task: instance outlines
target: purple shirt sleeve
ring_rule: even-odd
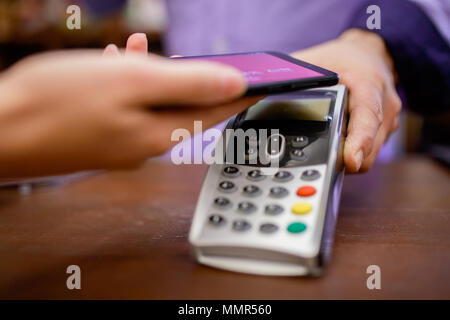
[[[369,30],[377,33],[383,38],[394,61],[395,68],[399,76],[400,84],[406,95],[408,107],[424,115],[431,115],[450,110],[450,49],[447,43],[430,19],[418,6],[410,1],[402,0],[369,0],[361,3],[361,7],[355,11],[355,14],[349,26],[367,30],[366,22],[367,18],[366,8],[370,5],[378,5],[381,10],[381,29]]]

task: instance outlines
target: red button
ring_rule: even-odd
[[[297,195],[300,196],[306,197],[314,195],[316,193],[316,189],[314,187],[310,186],[302,186],[304,187],[300,187],[297,191]]]

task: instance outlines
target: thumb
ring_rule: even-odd
[[[134,84],[140,98],[145,102],[158,105],[172,105],[189,104],[202,105],[215,104],[232,100],[241,96],[245,93],[247,86],[245,79],[239,70],[226,65],[212,62],[192,61],[176,61],[162,58],[160,59],[150,58],[152,59],[139,59],[140,62],[136,65],[139,79]]]
[[[376,135],[383,120],[382,105],[382,93],[374,86],[364,84],[357,87],[352,88],[349,99],[349,109],[350,117],[348,127],[348,133],[344,147],[344,159],[346,167],[350,172],[358,172],[363,162],[371,153]]]

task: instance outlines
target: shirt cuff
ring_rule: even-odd
[[[376,33],[382,37],[394,62],[395,69],[398,74],[401,87],[405,91],[408,107],[424,115],[432,115],[450,109],[450,49],[445,40],[427,15],[416,5],[410,1],[404,0],[369,0],[362,3],[353,16],[349,28],[357,28]],[[366,23],[371,14],[366,12],[368,6],[377,5],[380,9],[381,20],[380,29],[368,29]]]

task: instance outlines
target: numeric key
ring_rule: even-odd
[[[287,196],[288,194],[288,190],[286,188],[280,187],[274,187],[270,189],[270,196],[274,197],[275,198],[282,198]]]
[[[262,174],[261,170],[255,169],[256,170],[252,170],[247,173],[247,178],[252,181],[260,181],[264,179],[265,179],[266,176]]]
[[[231,206],[231,204],[230,200],[224,197],[218,197],[214,199],[214,205],[219,208],[222,209],[223,209],[227,208]]]
[[[238,211],[243,213],[248,214],[255,212],[257,208],[253,203],[246,201],[242,202],[241,201],[238,205]]]
[[[289,181],[293,179],[293,175],[290,172],[286,171],[278,171],[274,176],[274,181],[279,182],[285,182]]]
[[[272,216],[280,214],[284,211],[283,207],[277,204],[269,204],[265,206],[265,213]]]
[[[255,197],[261,194],[261,189],[258,187],[254,185],[248,185],[243,188],[243,194],[246,196],[251,197]]]
[[[223,169],[222,173],[224,176],[232,178],[236,177],[240,175],[240,172],[238,168],[233,166],[227,166]]]
[[[230,193],[236,190],[235,184],[233,182],[229,181],[223,181],[219,183],[219,190],[226,193]]]
[[[221,226],[225,224],[226,222],[225,218],[218,214],[212,214],[214,215],[210,215],[208,219],[210,224],[214,226]]]

